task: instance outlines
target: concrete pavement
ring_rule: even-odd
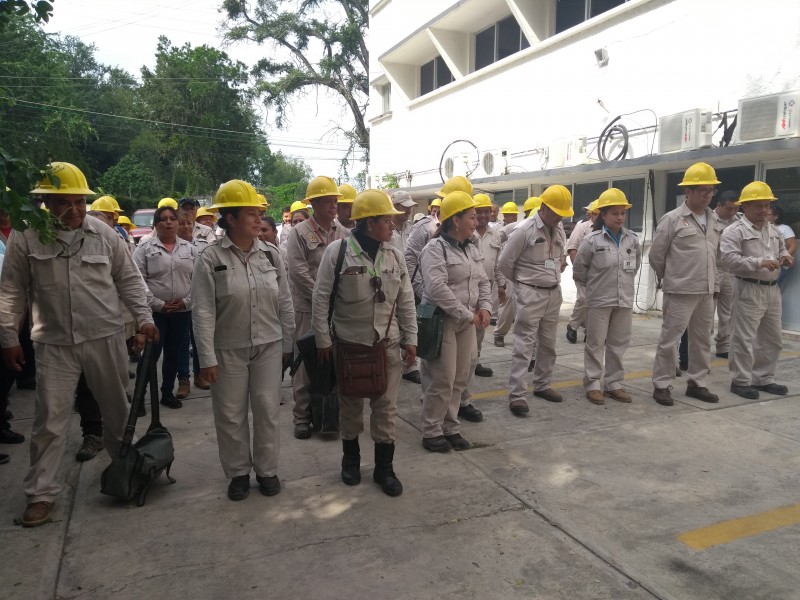
[[[363,484],[350,489],[339,481],[340,442],[334,436],[301,441],[292,438],[291,405],[282,405],[281,495],[266,499],[254,486],[248,500],[229,502],[219,461],[208,393],[195,392],[179,411],[161,411],[176,444],[175,486],[160,478],[142,509],[99,494],[99,475],[109,460],[105,455],[81,466],[72,459],[81,438],[76,415],[62,472],[67,483],[54,523],[28,530],[13,524],[24,508],[21,482],[27,460],[27,446],[0,446],[13,460],[0,468],[0,597],[11,599],[64,598],[374,598],[711,599],[800,599],[800,513],[791,508],[800,503],[800,376],[800,343],[786,339],[778,375],[794,395],[782,398],[763,394],[759,401],[747,401],[730,394],[726,362],[715,358],[708,385],[722,398],[717,406],[684,397],[685,378],[674,381],[675,407],[660,407],[651,398],[650,370],[661,319],[637,316],[626,364],[633,403],[594,406],[585,399],[581,385],[583,344],[569,345],[563,335],[571,306],[563,305],[555,380],[566,401],[558,405],[531,398],[528,418],[511,416],[506,401],[511,335],[505,348],[495,348],[488,332],[480,361],[496,370],[493,378],[476,378],[475,403],[486,415],[483,424],[463,423],[462,434],[476,446],[467,452],[437,455],[421,449],[419,386],[402,382],[395,469],[406,490],[400,498],[389,498],[371,481],[372,447],[367,435],[361,435]],[[30,391],[12,396],[15,429],[28,435],[32,415]],[[716,545],[697,551],[677,538],[687,532]],[[776,523],[774,510],[785,507],[783,521]]]

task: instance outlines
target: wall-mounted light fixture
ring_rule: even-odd
[[[597,62],[598,68],[606,67],[609,61],[609,57],[608,52],[606,48],[601,48],[594,51],[594,54]]]

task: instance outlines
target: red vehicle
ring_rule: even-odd
[[[131,219],[134,225],[134,227],[129,234],[134,238],[134,242],[138,244],[140,238],[151,233],[153,224],[154,214],[156,209],[140,209],[135,211]]]

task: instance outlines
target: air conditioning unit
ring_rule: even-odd
[[[374,173],[366,175],[366,187],[369,189],[380,189],[382,183],[383,175],[381,174]]]
[[[680,151],[695,150],[695,149],[711,147],[713,132],[712,123],[713,111],[699,108],[660,118],[659,123],[659,150],[661,154]]]
[[[491,176],[507,174],[508,164],[507,158],[508,152],[506,149],[483,152],[481,161],[481,165],[484,172],[487,176]]]
[[[738,138],[740,142],[747,142],[794,137],[800,136],[800,128],[798,124],[798,109],[800,105],[800,90],[772,95],[743,99],[738,102]]]
[[[588,162],[588,140],[586,136],[573,138],[566,141],[564,151],[564,165],[569,166],[575,166],[585,164]]]
[[[566,151],[566,141],[562,139],[563,140],[558,140],[553,143],[547,148],[545,169],[551,169],[563,167],[565,165]]]

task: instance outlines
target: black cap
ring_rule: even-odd
[[[199,208],[201,203],[197,200],[192,198],[186,197],[179,199],[178,206],[182,206],[187,203]]]

